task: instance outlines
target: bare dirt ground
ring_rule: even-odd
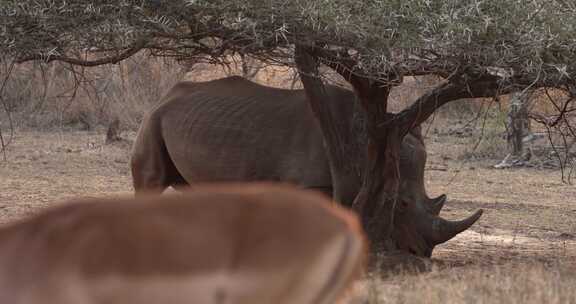
[[[576,293],[566,283],[575,281],[576,255],[576,186],[562,183],[559,170],[541,170],[529,168],[498,170],[490,168],[496,161],[461,162],[453,155],[459,144],[436,136],[428,138],[429,157],[427,177],[427,187],[430,195],[448,193],[449,201],[441,215],[453,219],[461,218],[480,207],[486,212],[477,224],[454,239],[437,247],[433,255],[434,270],[425,274],[396,276],[367,280],[358,287],[364,301],[371,303],[443,303],[447,302],[488,303],[506,298],[491,297],[485,298],[472,297],[470,302],[466,294],[471,290],[483,290],[489,295],[506,284],[517,286],[516,280],[527,276],[540,278],[536,289],[547,288],[557,289],[552,302],[562,303],[575,302],[576,298],[564,302]],[[7,223],[72,198],[80,197],[130,195],[132,190],[128,162],[133,133],[123,134],[127,141],[105,146],[103,132],[70,132],[18,132],[6,153],[7,161],[0,161],[0,223]],[[477,286],[464,285],[459,287],[466,280],[477,282]],[[552,299],[545,296],[530,298],[545,301]],[[526,290],[535,289],[534,285],[526,284]],[[550,280],[557,282],[550,286],[546,285]],[[449,297],[450,291],[457,295]],[[502,274],[491,279],[494,274]],[[517,294],[525,292],[521,288]],[[517,290],[511,287],[505,290]]]
[[[471,162],[454,161],[454,151],[459,144],[439,138],[429,138],[428,142],[429,156],[427,178],[428,191],[433,194],[445,193],[449,194],[449,202],[443,211],[443,215],[449,218],[460,218],[479,207],[485,211],[481,220],[469,230],[443,245],[436,251],[435,258],[449,261],[456,264],[479,264],[484,265],[522,260],[548,262],[564,259],[572,267],[576,267],[576,186],[562,182],[560,170],[546,170],[530,168],[519,168],[500,170],[491,168],[498,161],[492,160]]]
[[[0,161],[0,222],[4,223],[38,211],[53,204],[79,197],[107,196],[124,194],[129,195],[131,190],[131,183],[128,164],[131,143],[123,142],[112,145],[104,145],[104,133],[76,132],[17,132],[12,144],[8,147],[6,155],[8,161]]]

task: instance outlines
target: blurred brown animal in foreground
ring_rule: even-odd
[[[13,304],[154,303],[170,304],[179,303],[241,303],[310,304],[333,303],[360,272],[366,250],[364,237],[357,219],[353,213],[338,207],[320,194],[291,187],[266,184],[231,184],[195,187],[194,191],[177,195],[141,197],[136,199],[95,199],[69,203],[3,228],[0,232],[0,302]]]

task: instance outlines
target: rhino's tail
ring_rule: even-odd
[[[133,180],[133,184],[136,195],[147,193],[160,193],[170,186],[176,186],[186,184],[185,180],[179,172],[169,154],[162,134],[161,123],[161,117],[153,111],[149,116],[145,118],[139,130],[135,143],[134,142],[131,158],[131,171]]]

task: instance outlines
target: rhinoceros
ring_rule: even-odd
[[[236,76],[204,82],[183,81],[174,86],[157,106],[152,109],[144,119],[134,144],[131,160],[133,183],[136,194],[145,193],[160,193],[168,187],[192,186],[196,183],[223,182],[274,181],[295,184],[303,188],[316,189],[331,195],[332,191],[331,172],[321,129],[310,108],[304,90],[290,90],[267,87]],[[401,181],[399,203],[395,217],[395,231],[398,248],[422,256],[430,256],[435,245],[446,241],[468,228],[477,221],[481,214],[480,210],[463,221],[447,221],[438,216],[446,198],[445,194],[433,199],[426,195],[424,180],[424,170],[426,159],[426,151],[418,129],[408,134],[402,144],[400,161]],[[353,130],[355,126],[353,117],[358,111],[354,93],[349,90],[335,86],[327,86],[336,119],[347,130]],[[361,184],[361,174],[351,175],[349,184],[354,186],[357,193]],[[358,150],[350,153],[363,153]]]

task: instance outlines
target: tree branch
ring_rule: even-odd
[[[380,125],[380,128],[385,128],[390,124],[396,124],[400,125],[403,135],[407,134],[412,128],[418,126],[430,117],[438,108],[451,101],[466,98],[471,98],[492,97],[496,95],[507,93],[509,90],[502,89],[498,82],[499,78],[491,75],[485,75],[474,80],[466,82],[446,82],[420,97],[409,107],[397,114],[395,118],[388,121]]]
[[[323,132],[329,148],[333,150],[329,153],[335,164],[346,164],[346,155],[336,147],[341,147],[344,140],[339,137],[346,133],[336,122],[335,116],[330,107],[330,98],[322,81],[319,76],[318,64],[314,57],[311,53],[309,49],[303,46],[297,45],[295,51],[295,62],[298,68],[300,78],[303,84],[309,103],[314,114],[320,123]]]
[[[108,57],[103,58],[95,60],[85,60],[63,56],[53,55],[48,55],[36,54],[21,58],[20,57],[15,63],[23,63],[28,61],[41,60],[47,63],[53,61],[60,61],[80,66],[90,67],[107,64],[114,64],[124,60],[134,55],[147,46],[148,39],[143,38],[136,41],[132,46],[128,48],[123,52],[114,56]]]

